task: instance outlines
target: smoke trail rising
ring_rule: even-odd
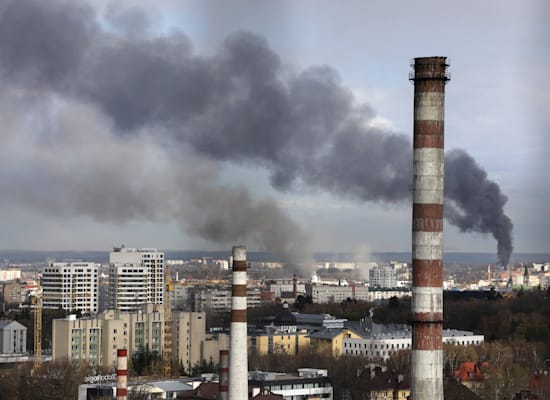
[[[222,161],[266,168],[270,173],[272,186],[281,190],[292,190],[295,185],[308,185],[362,201],[399,203],[409,199],[412,159],[411,145],[408,137],[375,127],[371,123],[376,114],[369,105],[359,103],[341,82],[336,71],[326,66],[312,67],[293,74],[286,70],[278,55],[271,50],[265,40],[251,33],[230,34],[214,55],[202,56],[194,53],[189,39],[181,32],[158,36],[147,34],[146,20],[133,10],[130,19],[118,12],[109,21],[113,26],[108,30],[100,24],[92,8],[83,3],[59,1],[43,2],[32,0],[0,2],[0,77],[6,84],[1,93],[7,104],[15,104],[17,96],[39,96],[44,99],[25,118],[48,118],[57,113],[55,104],[72,102],[96,110],[74,124],[71,133],[92,142],[102,139],[106,148],[113,144],[123,152],[100,168],[106,151],[93,146],[87,153],[70,133],[54,136],[55,127],[32,140],[32,146],[55,140],[54,153],[60,148],[78,155],[87,155],[80,175],[59,177],[61,161],[53,160],[30,162],[25,171],[25,179],[17,184],[10,195],[16,199],[23,196],[26,187],[40,181],[61,189],[71,184],[83,192],[78,196],[68,196],[61,202],[52,200],[47,190],[39,191],[31,206],[51,210],[86,214],[100,220],[123,218],[169,219],[178,216],[187,230],[213,241],[234,241],[237,233],[254,237],[265,248],[274,245],[286,253],[296,253],[306,236],[270,199],[255,201],[241,188],[234,188],[215,183],[201,186],[193,182],[204,181],[195,170],[202,163],[213,165]],[[448,221],[465,231],[491,232],[498,242],[498,256],[506,263],[512,250],[512,224],[504,212],[506,198],[471,157],[462,151],[449,153],[446,174],[448,182],[445,194],[451,201],[446,214]],[[126,141],[154,147],[162,157],[170,157],[170,166],[164,166],[155,180],[148,176],[148,168],[156,164],[150,159],[147,165],[114,163],[132,157],[122,150]],[[176,154],[178,149],[191,155],[196,162],[186,170],[185,186],[172,185],[180,179],[172,170],[185,168],[185,160]],[[125,179],[131,172],[160,187],[160,196],[150,194],[143,185]],[[94,127],[94,120],[100,120],[109,135],[101,136],[97,130],[83,128],[84,123]],[[8,174],[0,178],[0,185],[13,185],[16,179]],[[106,188],[110,196],[98,202],[97,188]],[[229,228],[235,220],[240,220],[242,229]],[[182,204],[195,212],[184,212]],[[180,194],[189,188],[194,193]]]

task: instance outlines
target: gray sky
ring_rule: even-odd
[[[0,161],[1,249],[107,249],[116,244],[177,249],[220,249],[241,241],[253,249],[268,249],[303,258],[310,249],[345,251],[406,251],[410,250],[409,146],[412,135],[412,86],[407,79],[411,57],[448,55],[452,78],[446,89],[446,150],[463,149],[488,176],[480,184],[491,189],[504,208],[495,220],[511,219],[515,252],[548,252],[550,214],[547,166],[550,90],[546,72],[550,63],[545,1],[487,1],[483,2],[397,1],[289,1],[125,1],[84,3],[24,1],[0,1],[0,76],[5,84],[0,89]],[[468,221],[445,225],[445,250],[496,252],[494,220],[478,219],[489,207],[464,211],[460,204],[478,203],[480,198],[464,199],[458,191],[450,200]],[[460,162],[448,168],[466,172]]]

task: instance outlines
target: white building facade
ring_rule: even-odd
[[[369,290],[367,286],[357,285],[328,285],[313,283],[306,285],[306,294],[311,297],[313,303],[320,303],[320,304],[346,301],[347,299],[362,301],[368,301],[368,294]]]
[[[143,304],[164,304],[164,276],[165,266],[164,253],[153,249],[140,249],[121,247],[113,250],[110,254],[109,263],[109,295],[108,308],[117,309],[123,312],[138,311]]]
[[[27,328],[18,322],[9,320],[0,320],[0,354],[19,354],[26,353],[26,348]]]
[[[284,400],[299,400],[316,399],[333,400],[333,387],[326,370],[322,369],[306,368],[299,368],[297,374],[272,372],[255,371],[247,373],[249,378],[248,383],[249,389],[253,397],[266,392],[266,391],[283,397]]]
[[[5,281],[10,281],[18,279],[21,279],[21,270],[19,269],[2,269],[4,270],[0,270],[0,281],[4,282]]]
[[[43,302],[43,308],[63,309],[70,311],[79,311],[85,314],[94,314],[98,312],[98,294],[99,268],[94,262],[49,262],[43,271],[41,282]]]
[[[369,337],[359,339],[349,338],[344,338],[342,351],[343,355],[364,356],[374,359],[380,359],[387,360],[393,352],[401,350],[411,349],[412,341],[410,330],[397,330],[393,332],[387,332]],[[474,334],[473,332],[450,329],[448,330],[443,330],[443,343],[450,343],[458,345],[476,345],[484,343],[484,336]]]

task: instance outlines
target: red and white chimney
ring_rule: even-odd
[[[234,246],[232,252],[233,256],[232,275],[232,305],[231,316],[230,339],[229,374],[229,400],[248,400],[248,373],[247,350],[247,309],[246,286],[247,282],[246,267],[246,248],[243,246]]]
[[[219,392],[219,400],[228,400],[228,393],[229,371],[229,350],[220,350],[219,355],[219,386],[218,384]]]
[[[442,252],[443,230],[444,176],[444,105],[445,85],[448,80],[446,57],[415,58],[410,78],[414,83],[414,126],[412,248],[413,283],[412,296],[412,310],[411,399],[416,400],[443,400],[443,355],[442,332],[443,306],[443,271]]]
[[[116,396],[116,400],[126,400],[127,396],[127,349],[117,349],[117,368],[116,373],[117,377]]]

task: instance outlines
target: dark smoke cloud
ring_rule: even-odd
[[[131,170],[146,176],[148,168],[121,163],[120,169],[111,177],[90,161],[84,174],[70,179],[85,192],[82,196],[65,199],[61,209],[87,214],[99,219],[143,217],[151,219],[179,217],[186,229],[212,241],[233,242],[243,236],[270,250],[272,246],[288,254],[296,254],[306,241],[304,233],[270,200],[254,201],[244,189],[225,186],[194,178],[194,164],[187,170],[186,187],[170,186],[182,178],[171,178],[172,170],[187,165],[177,150],[190,152],[198,163],[223,161],[263,167],[270,171],[272,185],[281,190],[290,190],[301,185],[318,188],[363,201],[400,202],[410,199],[412,156],[410,139],[373,126],[374,111],[367,105],[359,104],[331,67],[315,67],[291,74],[263,39],[251,33],[230,34],[214,55],[202,56],[194,54],[190,40],[181,32],[158,36],[147,35],[147,20],[133,9],[128,16],[118,8],[110,9],[107,22],[116,26],[109,30],[102,29],[91,9],[73,2],[3,1],[0,10],[0,76],[15,91],[38,92],[98,110],[96,118],[105,118],[111,135],[104,140],[119,145],[127,140],[144,140],[170,154],[171,166],[164,169],[157,183],[167,192],[151,201],[144,185],[129,184],[124,178]],[[463,230],[493,233],[499,244],[499,257],[506,262],[511,252],[511,222],[502,210],[506,200],[496,183],[487,180],[486,175],[466,153],[451,153],[447,169],[448,184],[446,195],[452,202],[447,213],[448,220]],[[82,179],[91,188],[108,187],[111,198],[98,202],[105,211],[97,211],[77,203],[86,199],[94,203],[92,190],[81,187]],[[83,152],[66,136],[63,143],[76,152]],[[54,177],[43,177],[61,185],[68,183]],[[98,151],[90,160],[101,160],[102,154]],[[488,197],[491,206],[477,204]],[[129,210],[119,210],[129,203]],[[41,168],[51,170],[46,163]],[[37,176],[29,169],[29,176]]]
[[[511,233],[513,225],[509,217],[504,214],[504,206],[508,198],[502,194],[498,184],[488,179],[487,174],[476,162],[472,157],[462,150],[454,150],[446,154],[445,192],[447,197],[453,201],[445,203],[445,215],[448,221],[463,231],[469,231],[487,233],[491,233],[498,243],[497,252],[499,260],[503,263],[508,263],[512,250],[512,242]]]

